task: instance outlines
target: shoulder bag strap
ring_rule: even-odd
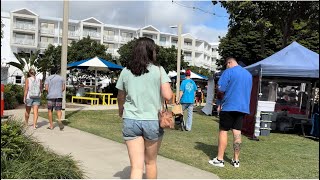
[[[168,107],[167,109],[167,104],[165,100],[162,98],[161,91],[162,79],[161,66],[159,66],[160,76],[160,91],[161,105],[163,110],[166,109],[167,111]]]

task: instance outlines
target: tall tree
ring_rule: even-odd
[[[169,48],[167,48],[160,46],[156,45],[157,57],[156,57],[161,66],[163,66],[166,71],[176,71],[177,67],[177,51],[175,47],[173,46]],[[135,45],[137,39],[135,38],[119,48],[118,52],[120,55],[119,60],[122,66],[127,66],[127,63],[132,59],[133,49]],[[181,57],[181,68],[186,68],[188,64],[189,63],[184,62],[183,58],[183,54]]]
[[[100,44],[100,42],[93,40],[88,36],[88,37],[82,39],[76,42],[77,41],[72,41],[71,45],[68,48],[68,63],[82,60],[95,57],[96,56],[105,59],[109,61],[113,61],[112,55],[110,53],[106,53],[107,49],[107,48],[104,44]]]
[[[221,4],[226,9],[230,16],[229,19],[228,32],[226,36],[220,39],[219,52],[222,57],[222,59],[216,61],[219,68],[223,68],[223,59],[224,59],[229,56],[233,56],[242,61],[247,65],[250,65],[267,57],[291,43],[293,41],[300,43],[308,48],[317,52],[319,51],[319,34],[318,25],[319,2],[300,2],[292,1],[288,2],[278,1],[222,1]]]

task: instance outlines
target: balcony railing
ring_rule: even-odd
[[[30,30],[34,31],[36,29],[34,24],[30,24],[26,23],[16,22],[13,27],[16,29]]]
[[[132,40],[134,38],[126,37],[121,37],[121,42],[127,42]]]
[[[14,44],[25,45],[29,45],[33,46],[35,44],[35,40],[33,39],[19,38],[14,38],[13,41]]]
[[[71,37],[75,37],[79,36],[79,33],[76,31],[68,31],[68,36]]]
[[[159,45],[164,46],[169,46],[169,43],[164,41],[160,41],[159,44]]]
[[[115,49],[112,48],[108,48],[107,51],[107,53],[109,53],[113,55],[114,53],[115,55]]]
[[[85,37],[89,36],[93,38],[100,38],[101,36],[101,34],[97,32],[85,31],[83,31],[83,36],[85,36]]]
[[[184,60],[187,61],[192,61],[192,57],[188,56],[184,56]]]
[[[114,35],[104,35],[104,40],[109,41],[115,41],[116,39]]]
[[[46,42],[39,42],[40,48],[47,48],[49,44],[53,44],[52,43]]]
[[[43,34],[47,34],[54,35],[55,30],[53,29],[45,28],[41,28],[40,32]]]
[[[184,49],[191,50],[193,49],[193,47],[189,45],[184,45]]]

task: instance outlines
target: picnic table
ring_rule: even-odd
[[[93,95],[97,96],[95,95],[102,96],[102,105],[110,105],[111,95],[112,97],[113,93],[103,93],[91,92],[90,92],[85,93],[89,95]],[[105,102],[106,98],[106,95],[108,100],[107,103]]]

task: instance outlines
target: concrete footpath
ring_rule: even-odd
[[[82,131],[66,126],[63,131],[60,131],[57,125],[54,130],[45,129],[48,127],[48,120],[39,116],[38,125],[39,127],[35,130],[31,127],[33,115],[31,114],[29,121],[28,133],[31,133],[35,137],[46,147],[50,148],[56,153],[65,155],[70,154],[74,159],[78,161],[81,167],[85,172],[88,179],[128,179],[130,175],[130,163],[125,144],[120,143],[107,139]],[[211,173],[158,155],[158,179],[220,179],[217,175]],[[81,110],[92,110],[115,109],[118,107],[114,106],[83,106],[78,108],[66,108],[66,111],[83,109]],[[25,111],[23,108],[18,110],[6,110],[4,115],[13,115],[17,117],[23,117]],[[42,109],[39,111],[47,111],[46,109]]]

